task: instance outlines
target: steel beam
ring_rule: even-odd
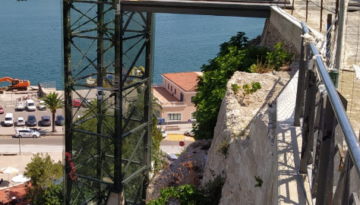
[[[196,14],[207,15],[230,16],[245,17],[266,18],[270,17],[270,7],[274,5],[270,3],[257,3],[235,2],[220,2],[198,1],[122,1],[121,4],[122,9],[127,11],[140,12],[166,13],[183,14]]]

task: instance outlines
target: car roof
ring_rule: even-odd
[[[76,102],[80,102],[80,100],[79,99],[75,99],[72,101]]]
[[[0,108],[4,108],[1,106],[0,104]]]
[[[19,128],[15,130],[17,131],[26,130],[35,132],[39,132],[38,131],[30,128]]]
[[[179,158],[174,154],[169,154],[167,155],[174,159],[175,159]]]
[[[30,117],[35,117],[36,119],[35,115],[28,115],[28,119]]]
[[[18,117],[17,119],[19,120],[20,119],[25,119],[22,117]]]
[[[16,129],[16,131],[23,130],[30,130],[30,128],[20,128]]]
[[[45,115],[45,116],[40,117],[43,119],[50,119],[50,116]]]

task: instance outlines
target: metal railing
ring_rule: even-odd
[[[163,106],[186,106],[186,103],[185,102],[171,101],[169,102],[162,102],[158,103],[161,104]]]
[[[346,113],[347,101],[336,90],[320,55],[319,54],[312,37],[306,24],[302,22],[303,33],[304,33],[301,50],[299,74],[297,95],[295,113],[295,126],[302,125],[302,138],[303,140],[301,152],[300,173],[308,175],[309,179],[311,195],[312,199],[315,199],[316,204],[360,204],[358,196],[360,187],[360,150],[358,141]],[[346,144],[343,143],[345,139]]]

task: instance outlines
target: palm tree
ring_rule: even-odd
[[[54,120],[55,122],[55,117],[56,109],[61,108],[62,108],[62,103],[61,96],[58,95],[58,93],[52,92],[49,93],[49,94],[45,96],[42,100],[46,103],[46,107],[51,110],[52,116],[52,132],[55,132],[55,125]]]

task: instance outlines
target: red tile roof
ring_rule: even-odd
[[[165,78],[166,78],[171,81],[182,89],[187,92],[192,92],[196,90],[199,76],[202,76],[202,72],[182,72],[180,73],[165,73],[161,75]]]
[[[26,197],[26,189],[25,184],[26,183],[14,186],[7,188],[6,186],[8,185],[2,186],[0,184],[0,205],[2,201],[4,204],[12,201],[12,197],[16,197],[16,200],[25,199]],[[16,203],[18,205],[25,205],[30,203],[30,200],[26,200]],[[9,194],[9,198],[7,198],[7,194]],[[5,182],[4,180],[3,184]],[[10,191],[7,191],[8,190]]]

